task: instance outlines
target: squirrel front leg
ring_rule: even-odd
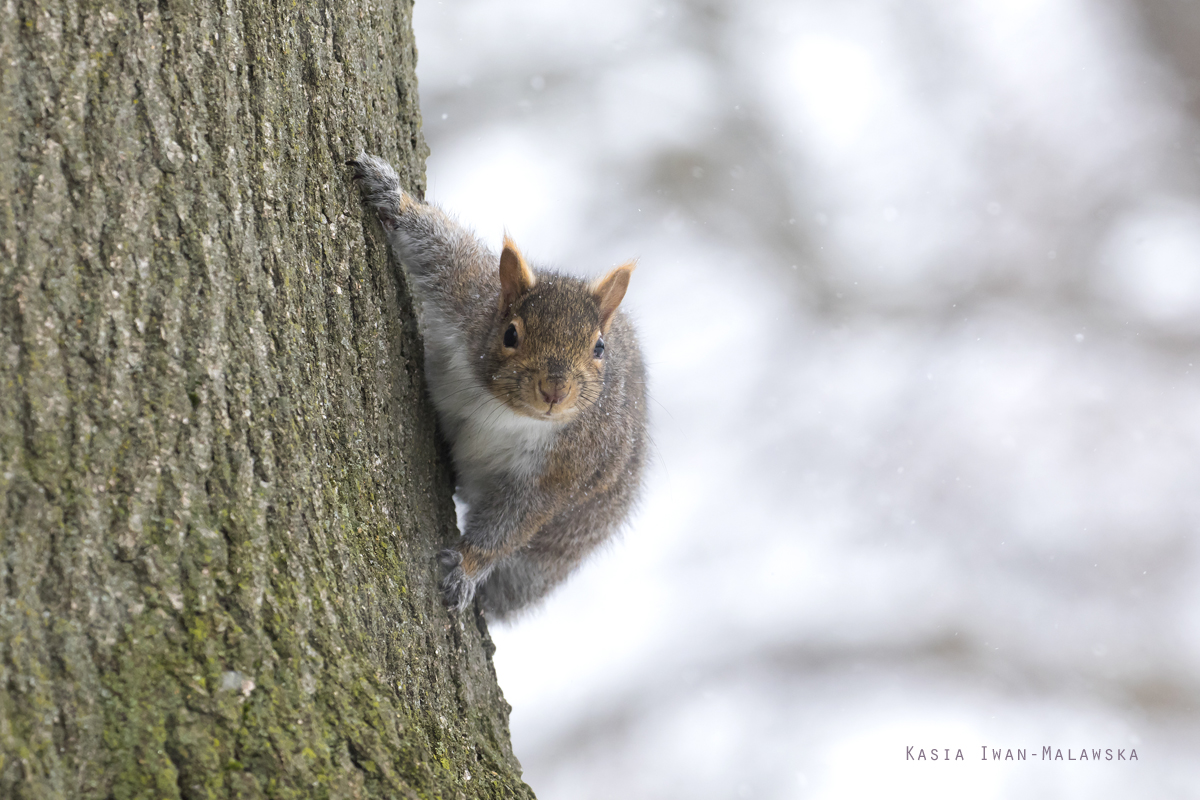
[[[471,505],[463,534],[454,548],[442,550],[438,555],[439,562],[449,570],[441,583],[445,605],[460,612],[471,602],[478,586],[486,579],[498,562],[528,542],[553,514],[544,497],[531,486],[519,486],[505,480],[502,485],[493,486]]]
[[[469,306],[478,299],[483,286],[490,286],[489,273],[494,272],[493,257],[485,246],[474,234],[436,206],[417,200],[403,190],[396,172],[388,163],[377,157],[362,153],[349,163],[367,204],[374,209],[387,234],[393,252],[416,281],[422,303],[432,302],[452,320],[468,319],[472,311]]]

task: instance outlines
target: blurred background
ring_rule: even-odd
[[[634,255],[642,259],[624,306],[638,322],[651,369],[655,444],[643,502],[625,535],[534,612],[510,627],[493,626],[499,680],[511,704],[514,748],[542,800],[673,798],[1200,798],[1200,316],[1200,4],[1190,0],[908,0],[553,3],[548,0],[418,0],[415,14],[431,199],[454,211],[495,246],[505,225],[531,259],[594,275]],[[1137,749],[1138,762],[1066,762],[1068,749]],[[965,761],[905,761],[907,748],[963,750]],[[1027,762],[981,761],[982,747],[1028,751]],[[1040,762],[1042,746],[1063,750],[1064,762]]]

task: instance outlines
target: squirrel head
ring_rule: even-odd
[[[498,269],[501,287],[497,319],[486,352],[490,391],[520,415],[561,423],[596,402],[600,395],[607,356],[605,339],[627,287],[636,262],[623,263],[595,282],[552,273],[534,274],[512,240],[506,235]]]

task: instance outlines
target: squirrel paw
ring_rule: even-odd
[[[414,202],[402,189],[397,173],[387,162],[377,157],[364,153],[359,154],[357,158],[346,162],[354,171],[353,179],[358,182],[365,200],[377,213],[381,221],[393,227],[397,216]]]
[[[461,566],[462,556],[458,551],[451,549],[446,549],[439,552],[437,557],[442,566],[449,568],[448,572],[439,584],[443,594],[443,602],[450,609],[461,612],[469,605],[475,594],[475,581],[470,578]]]

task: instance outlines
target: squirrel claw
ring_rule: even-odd
[[[469,605],[475,594],[475,583],[466,574],[460,565],[452,569],[443,579],[440,585],[443,595],[443,602],[450,610],[461,612]]]
[[[352,179],[357,183],[368,206],[375,210],[382,224],[389,230],[395,229],[399,215],[416,202],[401,187],[399,178],[391,166],[377,157],[362,152],[355,159],[346,161],[346,165],[353,169]]]
[[[469,577],[461,566],[463,559],[462,554],[457,550],[449,548],[440,551],[437,555],[438,562],[449,571],[439,584],[443,594],[443,602],[450,609],[461,612],[468,606],[475,594],[475,582]]]

